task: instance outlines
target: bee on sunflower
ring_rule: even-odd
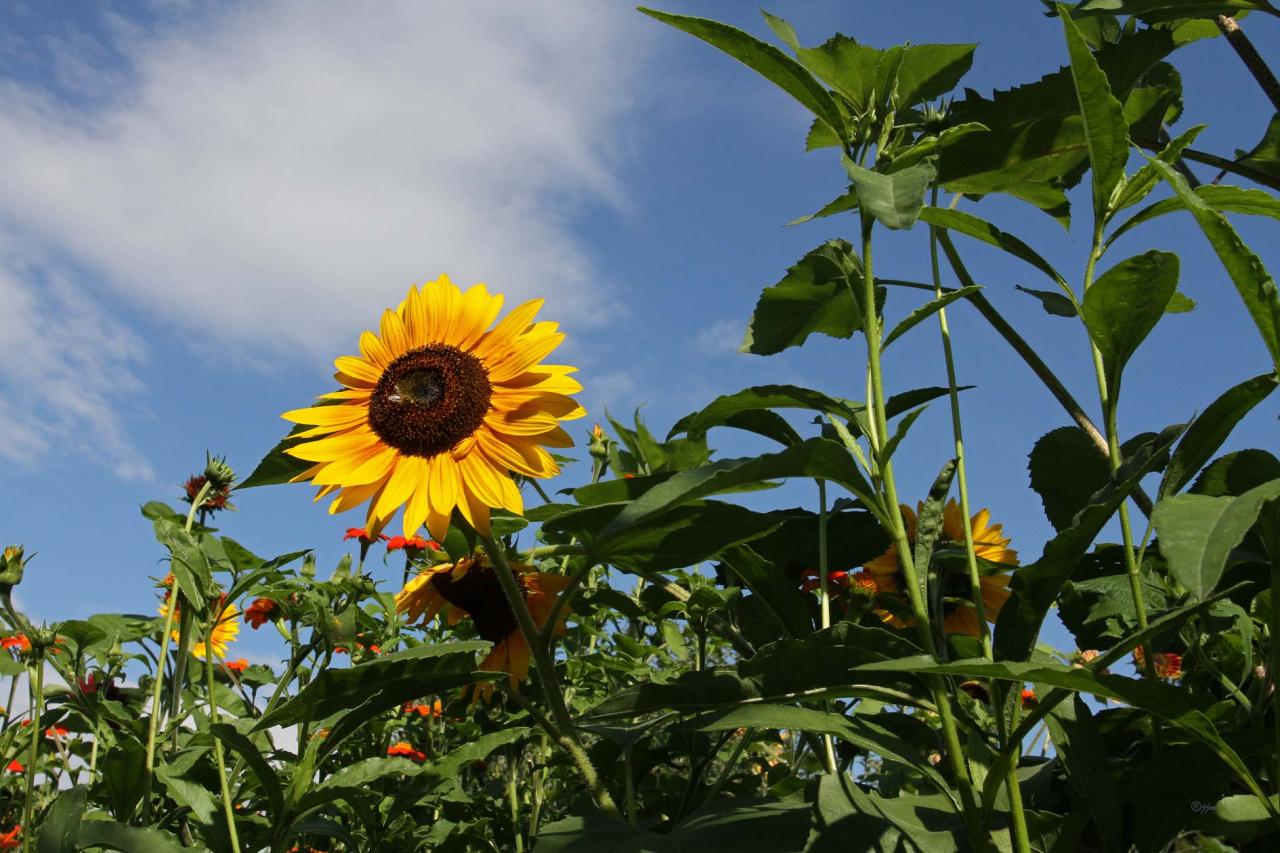
[[[554,322],[534,321],[543,300],[526,301],[494,326],[504,300],[478,283],[464,292],[445,276],[410,290],[398,307],[383,312],[378,333],[365,331],[359,341],[360,356],[337,357],[335,378],[344,388],[320,396],[318,405],[283,413],[283,418],[305,427],[285,453],[313,464],[292,481],[309,481],[320,487],[316,500],[332,495],[331,514],[368,502],[365,530],[375,538],[402,506],[405,537],[415,535],[425,522],[432,539],[443,541],[455,508],[476,531],[488,536],[491,507],[523,514],[523,499],[512,475],[546,479],[559,471],[547,448],[569,447],[574,443],[560,423],[586,414],[571,396],[581,390],[570,366],[541,364],[565,337]]]
[[[479,637],[494,644],[479,669],[506,672],[513,689],[527,677],[532,653],[490,561],[484,553],[478,552],[472,556],[428,567],[413,578],[396,597],[397,611],[406,615],[409,623],[430,621],[444,609],[450,626],[465,618],[471,618]],[[510,564],[536,628],[542,630],[549,618],[557,597],[569,583],[569,576],[538,572],[526,565]],[[472,699],[490,699],[494,689],[492,682],[476,685]],[[556,627],[557,634],[564,631],[562,617]]]
[[[991,524],[989,509],[984,508],[972,515],[970,520],[976,556],[991,563],[1016,566],[1018,558],[1017,552],[1008,547],[1012,539],[1003,534],[1002,523]],[[894,593],[903,588],[896,544],[890,544],[885,552],[863,566],[872,575],[880,592]],[[985,619],[993,624],[1010,595],[1008,588],[1010,575],[1003,573],[981,574],[979,581]],[[956,601],[946,601],[943,606],[943,630],[947,632],[979,637],[980,629],[975,608]],[[938,542],[963,545],[965,541],[962,510],[954,498],[944,506],[942,525],[938,535]],[[914,547],[918,517],[923,505],[918,503],[916,512],[903,503],[900,507],[907,530],[907,539]],[[883,621],[899,628],[909,626],[909,621],[887,610],[876,610]],[[970,599],[968,577],[957,575],[947,581],[963,580],[964,590],[947,590],[948,597],[955,599]]]

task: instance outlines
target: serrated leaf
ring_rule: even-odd
[[[760,355],[770,355],[803,343],[810,334],[818,333],[845,340],[862,328],[862,309],[859,300],[862,284],[861,264],[849,243],[833,239],[811,251],[787,271],[787,275],[775,284],[764,289],[754,311],[740,351]]]
[[[1041,498],[1046,516],[1057,532],[1069,527],[1077,513],[1088,504],[1092,496],[1110,480],[1110,463],[1090,437],[1076,426],[1056,428],[1038,439],[1029,457],[1030,485]]]

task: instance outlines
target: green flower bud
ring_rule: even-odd
[[[30,558],[24,556],[24,547],[20,545],[11,545],[4,548],[2,561],[0,559],[0,589],[9,590],[20,583],[23,577],[25,565]]]
[[[235,472],[226,462],[224,457],[215,457],[206,452],[207,461],[204,476],[210,484],[211,491],[216,493],[231,488],[235,483],[237,478]]]

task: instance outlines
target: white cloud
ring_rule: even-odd
[[[247,359],[310,358],[353,350],[356,335],[411,284],[447,272],[462,284],[482,279],[515,300],[547,295],[549,319],[597,320],[603,285],[571,226],[594,205],[622,202],[617,176],[623,123],[650,28],[628,6],[587,2],[458,3],[386,2],[358,8],[349,4],[279,0],[201,9],[148,30],[109,19],[117,43],[78,55],[73,38],[45,45],[60,85],[91,96],[65,101],[34,85],[0,81],[0,221],[51,258],[64,258],[91,274],[96,300],[67,295],[89,285],[65,283],[63,296],[78,305],[121,304],[179,331],[195,345],[239,346]],[[84,399],[107,404],[108,387],[91,374],[73,394],[45,393],[42,403],[69,420],[112,417]],[[70,371],[93,355],[87,344],[30,342],[51,371]],[[33,271],[9,269],[3,281],[5,297],[39,312]],[[125,341],[119,314],[97,320],[89,342]],[[0,421],[0,431],[31,452],[45,439]],[[110,55],[125,58],[117,74],[94,74]],[[112,357],[132,364],[137,352]]]
[[[708,357],[713,357],[738,353],[743,341],[744,326],[741,320],[721,319],[702,329],[695,336],[692,343],[696,352]]]

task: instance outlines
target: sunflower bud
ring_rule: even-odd
[[[313,553],[309,553],[304,556],[302,565],[299,572],[302,576],[309,578],[314,578],[317,571],[317,565],[315,557]]]
[[[235,472],[226,462],[224,457],[215,457],[206,453],[207,461],[204,476],[210,484],[211,491],[218,492],[230,489],[235,483],[237,478]]]
[[[589,440],[589,453],[594,459],[603,460],[607,459],[608,455],[608,448],[609,440],[606,436],[600,424],[596,423],[593,427]]]
[[[4,548],[2,561],[0,559],[0,589],[9,590],[20,583],[23,577],[25,563],[31,558],[24,558],[24,547],[20,545],[11,545]]]

